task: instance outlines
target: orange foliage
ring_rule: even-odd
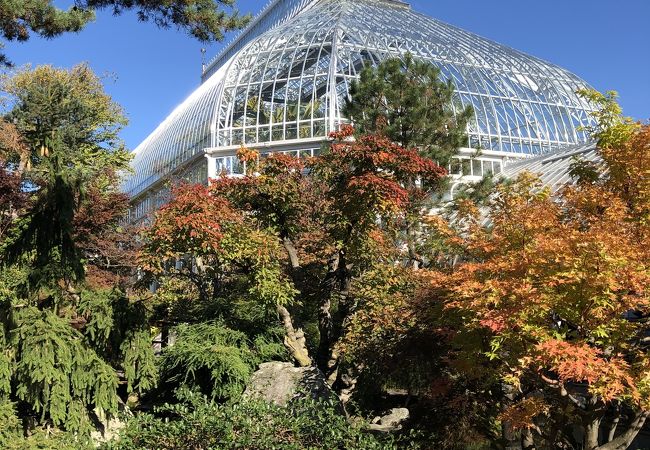
[[[221,197],[212,196],[208,187],[196,184],[181,184],[173,189],[171,201],[156,212],[154,224],[145,231],[145,238],[148,242],[149,251],[143,254],[142,263],[146,270],[161,269],[165,260],[190,254],[199,256],[219,252],[224,226],[235,226],[243,221],[241,215],[232,208],[229,201]]]
[[[629,192],[643,193],[647,182],[613,174],[607,183],[579,185],[565,188],[556,199],[530,175],[524,175],[511,186],[501,186],[490,204],[489,227],[478,226],[477,211],[460,214],[458,227],[452,227],[437,219],[429,223],[463,259],[463,263],[450,272],[431,277],[431,297],[443,300],[446,308],[457,311],[468,319],[467,327],[485,331],[490,338],[489,349],[485,352],[490,359],[503,362],[502,375],[510,384],[529,383],[533,374],[541,386],[584,385],[599,401],[628,400],[637,405],[650,404],[650,391],[646,380],[648,357],[640,343],[646,332],[645,323],[626,320],[625,315],[632,311],[640,315],[650,312],[650,252],[643,236],[648,236],[646,223],[635,219],[647,203],[635,203],[626,197]],[[635,161],[645,166],[647,156],[640,156],[631,162],[627,160],[625,174],[642,173]]]
[[[424,198],[438,186],[447,171],[427,158],[422,158],[415,149],[406,149],[381,135],[362,135],[354,138],[354,129],[349,125],[343,125],[340,131],[329,134],[333,142],[327,152],[309,164],[319,178],[329,185],[329,194],[345,222],[359,228],[371,228],[378,215],[388,216],[403,212],[410,203]]]
[[[541,371],[551,371],[560,382],[581,382],[588,383],[592,390],[597,393],[607,403],[626,395],[638,401],[639,395],[629,366],[620,355],[606,358],[601,350],[585,343],[574,343],[556,339],[552,339],[536,345],[535,350],[537,354],[531,361],[531,365]]]
[[[499,419],[504,422],[507,422],[511,428],[515,430],[528,429],[534,426],[533,420],[539,416],[547,413],[549,409],[548,405],[540,397],[529,397],[509,407],[499,415]]]
[[[259,158],[259,152],[253,149],[248,148],[241,144],[241,147],[237,150],[236,155],[239,160],[244,163],[256,163]]]
[[[606,162],[609,170],[608,186],[624,200],[630,208],[631,212],[646,228],[650,227],[650,124],[635,127],[631,136],[625,141],[607,145],[601,150],[601,155]],[[644,236],[648,238],[648,233]]]

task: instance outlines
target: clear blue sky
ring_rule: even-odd
[[[412,7],[418,11],[562,66],[575,73],[599,90],[618,90],[626,114],[638,119],[650,119],[650,0],[550,0],[533,2],[518,0],[410,0]],[[26,43],[9,43],[4,50],[16,64],[33,63],[68,67],[86,60],[96,72],[116,75],[115,79],[106,81],[108,91],[116,101],[123,105],[131,122],[122,135],[129,148],[134,148],[199,84],[202,44],[175,30],[160,30],[150,23],[138,23],[133,13],[116,18],[107,12],[99,13],[97,20],[77,35],[68,35],[49,40],[33,39]],[[239,10],[257,13],[267,1],[238,0]],[[207,58],[214,56],[223,44],[208,46]],[[71,4],[71,0],[56,0],[61,5]]]

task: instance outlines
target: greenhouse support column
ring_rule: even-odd
[[[207,159],[207,165],[208,171],[207,169],[208,182],[209,184],[209,180],[214,179],[217,177],[217,161],[215,157],[209,154],[204,155]]]

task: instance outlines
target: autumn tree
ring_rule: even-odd
[[[349,110],[365,132],[356,132],[350,125],[331,135],[332,141],[319,156],[304,162],[286,155],[269,155],[263,158],[256,152],[244,148],[237,154],[249,169],[243,178],[213,180],[211,187],[213,193],[227,198],[236,209],[244,211],[273,233],[287,253],[286,269],[299,293],[300,308],[291,308],[293,320],[310,330],[316,324],[317,332],[307,344],[317,364],[328,376],[331,382],[340,381],[338,343],[343,335],[358,301],[352,289],[353,282],[380,264],[403,263],[411,258],[398,249],[407,223],[416,223],[428,209],[423,206],[428,198],[442,191],[446,172],[428,156],[443,157],[442,150],[454,153],[464,136],[469,110],[454,116],[451,104],[453,89],[450,84],[439,80],[439,71],[432,66],[406,57],[405,62],[390,60],[376,68],[366,69],[359,85],[353,89]],[[405,115],[400,136],[397,128],[373,126],[365,122],[366,115],[371,113],[386,118],[375,122],[388,123],[400,114]],[[362,100],[370,95],[380,97],[389,96],[389,104],[373,113]],[[429,127],[427,133],[414,133],[423,114]],[[369,79],[379,76],[383,81],[378,91],[371,91]],[[415,94],[398,85],[402,81],[407,82]],[[435,138],[429,135],[434,122],[437,128]],[[405,95],[389,93],[391,86]]]
[[[463,318],[466,332],[484,336],[465,349],[474,355],[473,371],[492,370],[502,379],[504,409],[498,418],[510,428],[521,430],[523,448],[581,445],[584,449],[627,449],[649,416],[647,321],[650,284],[647,209],[647,172],[650,161],[649,127],[621,117],[613,97],[590,92],[588,96],[602,107],[596,115],[600,124],[594,131],[603,165],[593,167],[593,176],[585,176],[584,166],[576,185],[566,187],[556,197],[533,176],[525,173],[511,184],[502,185],[490,200],[486,219],[469,201],[463,206],[452,225],[435,221],[436,235],[446,242],[459,263],[431,275],[429,307],[442,307]],[[574,431],[580,430],[578,443]]]
[[[403,145],[398,138],[375,128],[363,134],[346,124],[333,134],[319,156],[304,159],[282,154],[261,155],[255,150],[242,147],[236,154],[246,168],[244,176],[230,177],[222,174],[207,187],[186,186],[176,190],[172,201],[158,212],[146,237],[147,271],[159,286],[156,296],[164,301],[179,321],[194,323],[220,316],[233,328],[245,327],[255,336],[257,332],[239,319],[238,304],[277,314],[275,320],[283,325],[285,345],[298,365],[316,364],[345,401],[349,400],[364,362],[344,357],[344,338],[351,330],[358,310],[370,304],[390,307],[392,299],[382,285],[413,286],[409,251],[403,247],[406,221],[421,221],[428,212],[426,200],[443,191],[446,171],[426,154],[441,146],[449,148],[455,145],[451,134],[464,135],[466,119],[453,120],[448,102],[452,101],[449,85],[438,80],[439,73],[429,65],[418,64],[416,70],[412,61],[403,66],[397,63],[396,71],[405,71],[413,85],[426,84],[430,88],[418,90],[422,95],[441,96],[428,91],[436,86],[445,92],[442,99],[436,97],[436,105],[417,111],[414,97],[404,104],[391,104],[388,113],[399,107],[413,118],[418,114],[446,114],[437,138],[424,143],[422,136],[408,138]],[[249,259],[248,252],[265,255],[271,259],[276,287],[291,293],[286,301],[260,302],[250,290],[254,283],[253,275],[259,270],[269,271],[271,266]],[[232,240],[239,242],[238,252],[223,244]],[[385,294],[372,297],[370,285]]]
[[[320,363],[329,373],[337,371],[338,357],[335,344],[344,332],[345,325],[354,307],[355,299],[351,291],[352,281],[374,265],[383,261],[389,263],[400,259],[391,247],[395,244],[392,236],[412,203],[423,198],[437,189],[447,172],[429,159],[421,157],[416,149],[407,149],[382,135],[363,135],[354,140],[350,139],[354,132],[353,128],[344,126],[340,132],[331,134],[335,140],[328,151],[313,161],[311,166],[315,176],[323,181],[327,189],[325,194],[332,204],[327,219],[329,232],[336,245],[328,261],[328,269],[322,284],[319,324],[320,338],[319,349]]]
[[[73,6],[66,10],[62,9],[51,0],[25,0],[16,2],[4,1],[0,4],[0,29],[5,40],[10,41],[26,41],[33,35],[50,38],[69,32],[77,32],[95,18],[95,11],[109,9],[116,15],[129,11],[135,11],[140,21],[152,21],[159,27],[168,28],[173,26],[204,42],[223,40],[225,32],[240,29],[250,21],[250,15],[240,16],[234,5],[234,0],[180,0],[166,1],[128,0],[85,0],[75,1]],[[0,53],[0,62],[9,63],[5,55]]]
[[[156,280],[184,279],[194,286],[197,300],[216,304],[214,311],[237,301],[254,301],[260,309],[275,312],[284,330],[284,343],[292,357],[302,366],[316,362],[335,382],[339,360],[335,346],[342,336],[354,302],[349,289],[352,280],[367,270],[385,252],[389,258],[390,230],[412,198],[425,195],[440,183],[446,172],[431,161],[382,137],[366,136],[352,141],[353,128],[345,126],[342,131],[332,135],[333,143],[322,156],[306,161],[280,154],[260,158],[257,152],[241,148],[239,156],[249,169],[244,177],[213,180],[210,187],[188,186],[177,189],[171,202],[160,210],[146,236],[145,267]],[[298,323],[306,326],[317,325],[318,332],[311,343]]]
[[[3,229],[0,242],[0,342],[3,361],[0,386],[3,405],[16,404],[22,419],[33,416],[34,423],[87,433],[93,426],[90,422],[93,409],[100,415],[117,412],[118,370],[123,371],[127,392],[150,389],[155,380],[149,329],[143,304],[128,298],[125,282],[135,256],[128,251],[136,244],[125,235],[116,242],[109,242],[120,230],[119,222],[126,212],[127,198],[118,191],[117,172],[128,167],[129,156],[117,134],[126,122],[120,107],[104,93],[101,81],[87,66],[81,65],[69,70],[59,70],[48,66],[21,70],[1,82],[7,106],[2,116],[3,130],[0,148],[2,159],[2,196],[9,201],[2,206]]]
[[[451,79],[443,80],[440,69],[430,63],[415,59],[409,53],[400,58],[390,58],[375,66],[368,66],[363,69],[358,80],[353,81],[350,88],[350,95],[344,106],[344,114],[351,119],[358,134],[368,134],[381,135],[407,149],[417,149],[419,154],[434,161],[442,167],[448,167],[460,148],[467,145],[467,125],[473,114],[473,108],[469,106],[463,107],[455,97],[455,88]],[[417,269],[426,263],[417,246],[422,229],[421,219],[424,211],[433,207],[432,201],[440,198],[447,188],[446,184],[440,183],[438,191],[411,202],[411,206],[403,221],[403,235],[410,254],[408,264]]]

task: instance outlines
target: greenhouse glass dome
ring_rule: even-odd
[[[452,173],[474,177],[490,172],[501,172],[503,159],[537,155],[585,142],[588,138],[580,128],[591,123],[590,105],[574,93],[587,85],[579,77],[557,66],[413,11],[408,4],[397,0],[275,0],[265,7],[255,20],[204,69],[202,84],[136,149],[132,165],[135,173],[124,182],[124,189],[134,200],[134,212],[136,216],[155,206],[155,196],[165,180],[175,177],[201,182],[224,172],[237,173],[239,168],[234,154],[241,144],[266,152],[294,152],[298,156],[315,154],[329,133],[346,120],[340,113],[351,82],[365,65],[408,53],[439,66],[443,78],[452,80],[456,86],[456,106],[473,105],[475,113],[468,127],[468,146],[461,154],[459,167],[450,167]],[[468,156],[480,147],[481,157]]]

